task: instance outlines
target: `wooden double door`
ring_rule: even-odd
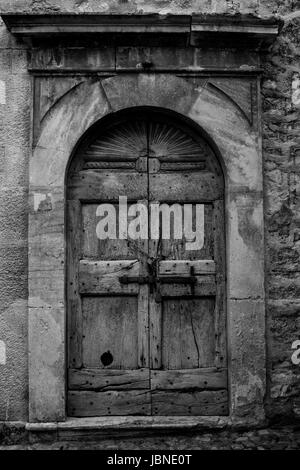
[[[228,410],[225,296],[225,267],[223,178],[216,157],[205,141],[182,128],[155,115],[143,113],[95,131],[79,148],[69,171],[67,195],[67,286],[68,308],[68,416],[137,415],[227,415]],[[115,236],[100,240],[98,228],[106,207],[114,207],[116,216]],[[119,196],[127,197],[127,208],[121,207],[128,214],[128,224],[134,220],[140,236],[130,238],[120,218]],[[140,228],[132,214],[134,204],[141,204],[145,208]],[[185,224],[190,223],[197,235],[197,243],[193,245],[186,237]],[[150,208],[164,205],[156,230],[152,231],[154,216]],[[170,223],[170,235],[161,229]],[[182,224],[182,237],[178,235],[178,224]]]

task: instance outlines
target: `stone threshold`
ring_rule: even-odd
[[[60,433],[97,431],[103,433],[114,433],[139,431],[157,432],[162,431],[179,432],[217,430],[232,429],[230,430],[255,429],[263,428],[267,421],[248,418],[242,418],[235,419],[228,417],[196,417],[184,416],[170,417],[166,416],[162,417],[139,417],[129,416],[127,417],[113,416],[111,417],[81,418],[68,418],[63,422],[29,423],[26,424],[26,430],[30,433]]]

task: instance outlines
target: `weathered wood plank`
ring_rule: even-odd
[[[215,332],[216,350],[215,365],[218,367],[222,367],[227,364],[227,356],[226,311],[226,287],[225,278],[226,274],[225,257],[225,239],[224,200],[214,202],[213,220],[214,236],[214,259],[216,260],[217,276],[217,285],[215,309]]]
[[[162,306],[161,302],[155,302],[155,291],[150,295],[149,310],[150,336],[150,363],[152,369],[160,369],[162,362],[162,311],[161,313]]]
[[[81,254],[81,205],[79,201],[68,201],[67,206],[68,221],[67,238],[67,298],[68,320],[68,336],[69,364],[73,367],[81,367],[82,363],[82,321],[81,300],[78,287],[78,265]]]
[[[119,171],[111,172],[107,172],[103,171],[99,172],[92,170],[85,170],[87,171],[82,171],[72,177],[69,184],[68,193],[70,199],[79,199],[85,201],[119,201],[119,196],[126,195],[130,197],[130,200],[134,201],[147,198],[147,190],[148,186],[147,179],[147,174],[145,174],[134,172],[128,173]]]
[[[208,297],[216,295],[216,284],[215,280],[209,279],[209,275],[201,278],[197,276],[197,283],[193,285],[177,283],[161,283],[160,291],[162,297],[168,297],[172,298],[189,296],[187,297],[200,297],[204,296]]]
[[[199,391],[186,393],[182,392],[178,392],[160,391],[156,390],[151,392],[152,400],[152,411],[154,415],[160,415],[165,416],[169,415],[173,416],[178,415],[184,416],[191,415],[197,416],[201,415],[206,416],[219,416],[228,415],[228,393],[226,390],[218,391]]]
[[[148,304],[148,295],[149,289],[148,285],[141,285],[139,290],[138,301],[138,363],[139,367],[149,367],[149,327]]]
[[[117,416],[128,415],[151,415],[150,395],[150,391],[136,390],[131,391],[109,391],[105,392],[83,391],[70,391],[68,394],[68,415],[73,417],[102,416],[113,415]]]
[[[137,276],[139,273],[139,262],[136,258],[135,260],[122,260],[102,261],[98,261],[80,260],[80,272],[81,274],[86,272],[92,275],[100,275],[100,276],[112,274],[117,274],[118,276],[126,274],[127,275]]]
[[[149,284],[144,284],[139,286],[138,303],[138,364],[140,368],[149,367],[149,314],[148,310],[149,298]],[[148,251],[148,240],[142,239],[136,241],[136,247],[138,252],[139,262],[139,275],[146,277],[148,274],[148,259],[147,255]],[[147,207],[148,205],[148,201],[138,201]],[[129,277],[132,275],[129,271]]]
[[[170,203],[172,201],[177,203],[184,202],[208,202],[213,201],[221,197],[223,193],[223,188],[221,187],[219,179],[213,173],[207,172],[185,172],[183,173],[176,172],[163,174],[165,173],[149,174],[149,181],[150,199],[163,201],[167,199]]]
[[[170,223],[171,231],[171,237],[167,239],[162,238],[160,250],[164,260],[212,260],[214,257],[213,240],[213,229],[212,225],[213,211],[213,203],[204,203],[204,222],[203,226],[200,219],[197,221],[195,204],[198,202],[192,201],[196,203],[193,204],[192,217],[192,223],[190,227],[184,224],[185,216],[183,204],[181,207],[182,208],[181,215],[183,216],[182,225],[182,232],[184,236],[179,239],[175,238],[176,234],[173,227],[173,223],[168,222],[170,217],[162,219],[164,230]],[[202,238],[201,234],[204,230],[204,238],[202,247],[195,245],[192,249],[191,245],[188,250],[187,247],[186,231],[187,230],[198,230],[198,237]],[[175,209],[178,205],[174,201],[168,204],[171,212],[172,203],[176,204]],[[178,224],[180,221],[179,219],[176,224],[178,231]],[[180,211],[177,209],[178,215]],[[165,199],[168,197],[165,194]],[[160,203],[163,204],[163,199]]]
[[[187,391],[191,389],[206,390],[218,390],[227,388],[227,369],[205,368],[198,368],[196,369],[164,370],[151,370],[151,389],[166,390],[170,389],[177,390],[185,390]]]
[[[160,293],[151,288],[149,295],[149,330],[150,352],[150,367],[153,369],[157,369],[161,368],[162,362],[162,302],[156,302],[156,296]],[[157,255],[159,248],[160,241],[153,239],[149,241],[149,255],[155,259]]]
[[[159,261],[159,275],[168,275],[166,276],[174,275],[183,276],[187,275],[191,275],[191,267],[194,271],[194,275],[198,275],[213,274],[215,273],[215,262],[212,260],[198,260],[194,261],[184,260],[169,260],[165,261]]]
[[[99,391],[116,390],[139,389],[149,389],[150,385],[150,378],[149,380],[150,373],[149,369],[122,370],[118,369],[70,369],[68,372],[68,384],[70,390],[88,390]]]
[[[83,233],[82,254],[83,258],[99,260],[124,260],[135,259],[139,257],[129,242],[129,240],[117,238],[101,239],[98,238],[97,227],[101,219],[102,218],[96,214],[100,203],[84,203],[82,206],[82,229]],[[114,207],[116,218],[116,236],[119,236],[119,209],[118,204],[115,203],[111,205]]]
[[[101,261],[97,261],[81,260],[79,268],[79,290],[81,294],[138,294],[140,289],[140,285],[132,283],[126,284],[121,283],[119,278],[122,276],[130,276],[135,277],[139,276],[140,268],[140,264],[138,260]]]
[[[214,328],[214,298],[198,298],[184,299],[180,298],[178,299],[167,299],[163,301],[162,328],[163,333],[162,344],[162,364],[164,369],[174,370],[207,367],[213,367],[215,355]]]
[[[83,366],[89,368],[130,369],[138,368],[138,301],[136,296],[84,296],[82,301],[83,321],[83,333],[82,337],[83,349]]]

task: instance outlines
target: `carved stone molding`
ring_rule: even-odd
[[[147,45],[154,44],[161,45],[163,40],[170,45],[199,46],[207,45],[261,49],[268,47],[277,36],[280,22],[275,18],[263,19],[245,15],[230,16],[210,15],[127,15],[75,14],[40,15],[3,14],[2,18],[13,35],[32,40],[50,39],[71,37],[76,40],[93,41],[100,38],[102,42],[107,40],[111,43],[126,45]]]

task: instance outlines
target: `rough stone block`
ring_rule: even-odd
[[[293,353],[292,346],[293,342],[299,337],[300,333],[299,325],[297,325],[297,317],[288,317],[283,316],[270,319],[269,320],[270,337],[271,335],[269,347],[270,363],[274,367],[281,365],[287,368],[287,374],[294,368],[291,359]]]
[[[272,300],[275,299],[283,299],[287,300],[289,299],[294,300],[300,298],[300,281],[299,276],[291,276],[291,277],[277,273],[278,274],[269,274],[268,279],[268,288],[269,296]]]
[[[298,374],[296,370],[291,370],[291,368],[286,367],[282,367],[271,371],[271,380],[270,395],[272,399],[292,397],[298,397],[300,392],[300,371]]]
[[[31,81],[29,75],[20,74],[22,75],[10,75],[10,78],[7,82],[7,96],[5,114],[5,133],[6,135],[5,140],[7,145],[14,145],[20,147],[28,147],[30,142],[31,120]]]
[[[23,300],[19,291],[15,300],[11,300],[5,309],[1,308],[0,319],[0,339],[4,339],[6,347],[6,365],[1,365],[0,384],[1,395],[0,406],[0,421],[28,420],[28,416],[27,412],[28,406],[28,371],[27,328],[27,304],[26,293],[23,292]],[[18,283],[18,279],[15,279],[14,283]],[[0,292],[1,299],[3,298]],[[0,283],[2,286],[2,279]]]
[[[24,49],[12,49],[11,52],[11,69],[13,74],[21,74],[28,75],[28,50]]]
[[[30,150],[29,146],[22,147],[17,145],[6,145],[4,148],[4,164],[3,168],[0,168],[0,180],[1,178],[1,169],[3,170],[2,177],[3,177],[1,186],[3,190],[10,190],[16,192],[24,190],[26,191],[28,186],[28,165]],[[23,202],[27,208],[27,202],[23,198]]]
[[[65,12],[74,13],[89,13],[93,12],[109,14],[126,13],[147,13],[174,14],[207,13],[216,13],[239,14],[237,13],[250,14],[255,14],[259,13],[267,15],[278,11],[285,12],[288,8],[286,5],[276,4],[267,0],[260,2],[256,0],[243,0],[239,2],[226,0],[159,0],[130,0],[127,2],[121,2],[118,0],[112,0],[109,2],[100,2],[97,0],[88,0],[84,1],[76,0],[65,0],[62,4],[61,0],[1,0],[0,7],[2,12],[9,11],[14,11],[32,13],[61,13]]]

